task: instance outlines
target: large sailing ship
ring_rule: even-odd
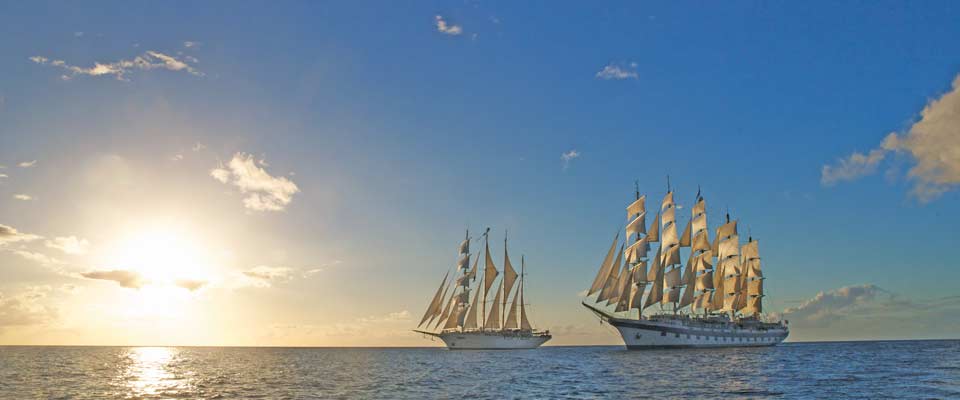
[[[627,222],[623,243],[618,231],[582,304],[619,332],[628,349],[700,347],[771,346],[783,341],[789,332],[785,322],[768,321],[762,313],[763,281],[758,241],[749,236],[745,244],[740,245],[736,219],[731,221],[728,212],[724,223],[717,227],[711,241],[708,228],[706,203],[699,190],[689,219],[681,234],[677,234],[677,206],[668,182],[668,190],[648,230],[646,224],[646,197],[636,190],[634,201],[626,207]],[[649,255],[654,244],[659,244],[652,259]],[[685,258],[681,253],[684,248],[690,249]]]
[[[511,264],[507,250],[507,241],[505,237],[503,276],[499,281],[492,303],[487,298],[499,275],[490,252],[489,229],[481,236],[484,241],[484,269],[479,269],[480,253],[475,256],[471,267],[470,238],[469,231],[459,246],[459,255],[454,279],[449,279],[449,271],[444,277],[415,332],[441,339],[449,349],[534,349],[552,338],[548,331],[539,331],[533,328],[528,318],[524,298],[525,260],[521,257],[521,271],[519,275]],[[471,298],[471,284],[479,277],[480,281]],[[508,307],[508,298],[512,291],[513,295]],[[512,290],[519,279],[517,290]],[[419,330],[423,325],[429,330]]]

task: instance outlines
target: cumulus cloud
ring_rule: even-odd
[[[208,282],[204,280],[179,279],[178,279],[174,282],[176,286],[186,289],[190,291],[194,291],[198,290],[208,284]]]
[[[596,73],[595,77],[599,79],[610,80],[638,79],[638,74],[637,70],[638,64],[633,62],[624,66],[613,64],[609,64],[603,67],[600,71]]]
[[[41,238],[41,236],[20,232],[16,229],[10,226],[0,224],[0,245],[15,242],[25,242],[35,240]]]
[[[459,35],[463,33],[462,26],[456,25],[448,24],[444,18],[439,15],[435,15],[435,21],[436,27],[439,32],[449,35]]]
[[[563,169],[566,170],[569,166],[572,161],[580,157],[581,153],[574,149],[568,151],[561,154],[561,158],[563,165]]]
[[[80,75],[93,76],[112,76],[119,81],[129,81],[127,75],[137,70],[146,70],[163,69],[173,71],[181,71],[196,76],[203,76],[204,74],[193,67],[190,63],[197,63],[195,58],[179,60],[175,57],[156,51],[147,51],[135,57],[131,60],[123,59],[108,63],[95,62],[92,67],[82,67],[68,64],[62,60],[51,60],[42,56],[35,56],[28,58],[33,62],[42,65],[46,65],[65,70],[65,74],[60,77],[66,81]]]
[[[235,186],[245,195],[243,202],[246,208],[257,211],[282,211],[292,200],[292,196],[300,190],[295,183],[285,177],[275,177],[268,174],[261,166],[267,164],[261,160],[259,165],[253,156],[245,153],[240,152],[235,154],[226,166],[222,165],[210,171],[210,175],[215,179],[223,183]]]
[[[85,254],[89,246],[89,243],[86,239],[78,238],[74,236],[68,236],[66,237],[55,237],[54,239],[45,241],[46,247],[57,249],[67,254]]]
[[[33,199],[32,196],[25,194],[14,194],[12,197],[17,200],[24,201],[29,201]]]
[[[930,299],[908,298],[871,284],[859,284],[822,292],[795,307],[788,308],[780,313],[772,313],[773,317],[788,320],[793,328],[791,338],[795,340],[850,340],[854,339],[931,338],[953,337],[960,327],[960,296],[949,296]]]
[[[960,74],[953,81],[951,90],[937,99],[930,101],[921,112],[920,119],[905,132],[888,134],[877,148],[866,154],[856,153],[839,161],[835,166],[823,166],[821,173],[821,182],[826,185],[845,180],[851,180],[874,172],[886,155],[890,153],[907,154],[914,163],[907,176],[915,183],[910,193],[922,202],[933,200],[943,193],[956,187],[960,182]]]
[[[30,160],[32,161],[27,161],[18,163],[18,166],[22,168],[29,168],[34,166],[37,162],[37,160]]]
[[[134,271],[124,270],[97,270],[81,273],[81,276],[89,279],[114,281],[120,285],[121,287],[128,288],[138,289],[144,286],[147,282],[140,274]]]

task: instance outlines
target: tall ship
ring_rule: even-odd
[[[699,189],[689,219],[678,236],[677,210],[668,179],[667,192],[651,224],[647,227],[646,196],[635,190],[635,199],[626,207],[627,221],[622,243],[618,231],[582,304],[606,323],[617,329],[628,349],[771,346],[781,343],[790,334],[786,321],[770,321],[762,313],[764,277],[762,272],[758,241],[749,236],[741,246],[736,220],[731,220],[728,212],[723,223],[710,234],[707,222],[707,205]],[[654,245],[657,251],[650,257]]]
[[[415,331],[433,338],[440,338],[450,350],[520,349],[535,349],[553,337],[547,331],[537,331],[531,324],[528,318],[524,296],[525,262],[522,256],[520,274],[513,268],[507,250],[507,241],[504,237],[503,276],[498,280],[499,274],[490,251],[489,227],[481,237],[484,242],[483,257],[483,269],[479,268],[481,253],[474,255],[470,252],[471,237],[468,230],[465,239],[459,244],[459,253],[453,278],[446,274]],[[492,303],[488,298],[495,284]],[[475,281],[477,290],[472,290],[471,286]],[[508,302],[512,291],[512,300]]]

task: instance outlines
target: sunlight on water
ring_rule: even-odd
[[[185,388],[184,382],[176,377],[172,370],[171,364],[179,351],[175,348],[161,347],[141,347],[129,349],[122,357],[127,357],[126,369],[123,374],[124,379],[129,390],[129,394],[138,397],[177,393]]]

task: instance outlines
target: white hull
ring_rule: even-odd
[[[437,334],[436,336],[443,340],[447,347],[452,350],[502,350],[525,349],[534,349],[540,346],[551,338],[550,334],[543,333],[525,334],[509,333],[490,331],[492,332],[450,332]]]
[[[592,307],[587,306],[618,330],[627,348],[632,350],[667,348],[745,347],[753,347],[774,346],[784,341],[790,332],[784,325],[754,321],[740,323],[725,321],[716,321],[710,322],[683,317],[656,317],[639,320],[635,319],[617,318]]]

